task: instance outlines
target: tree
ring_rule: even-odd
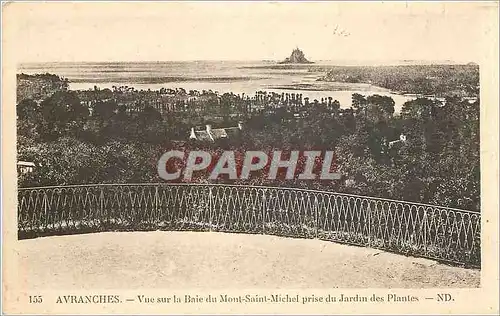
[[[353,93],[355,94],[352,94],[352,106],[354,109],[356,114],[361,113],[365,108],[367,104],[367,100],[366,99],[363,95],[357,93]]]
[[[388,119],[393,116],[395,110],[394,108],[395,104],[394,100],[390,97],[386,96],[383,96],[375,94],[367,97],[366,100],[367,103],[372,105],[382,112],[385,117],[385,119]]]
[[[19,135],[23,135],[28,136],[32,138],[38,138],[38,133],[37,128],[41,123],[43,119],[40,109],[37,103],[30,99],[25,99],[17,104],[17,130]]]
[[[161,115],[157,110],[150,106],[147,106],[140,112],[133,122],[133,128],[135,131],[135,136],[137,141],[141,142],[156,143],[154,144],[160,143],[165,141],[166,131],[166,126]]]
[[[94,105],[93,112],[93,116],[95,117],[101,121],[109,121],[115,114],[118,110],[118,106],[116,102],[112,101],[99,101]]]
[[[59,91],[41,102],[41,110],[44,122],[41,127],[41,134],[48,139],[56,139],[60,136],[77,133],[82,130],[83,126],[89,115],[89,112],[87,108],[81,104],[76,92],[72,91]]]

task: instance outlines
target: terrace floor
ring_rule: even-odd
[[[403,256],[378,250],[338,244],[319,240],[286,238],[273,236],[200,232],[113,232],[37,238],[19,241],[18,246],[20,274],[24,276],[26,289],[84,289],[191,288],[208,289],[293,288],[297,289],[314,288],[385,288],[478,287],[480,283],[480,270],[453,267],[430,260]]]

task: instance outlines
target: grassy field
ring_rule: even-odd
[[[309,74],[319,74],[318,82],[308,87],[295,87],[306,90],[323,89],[335,91],[335,87],[329,87],[326,83],[340,83],[357,85],[366,84],[377,86],[402,94],[434,95],[440,97],[451,96],[470,97],[479,95],[479,68],[477,64],[457,65],[404,65],[382,66],[357,66],[313,65],[275,65],[256,67],[265,69],[280,70],[307,70]]]

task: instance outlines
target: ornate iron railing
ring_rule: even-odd
[[[254,233],[320,239],[382,249],[415,256],[419,256],[476,267],[480,267],[480,214],[476,212],[408,202],[320,191],[288,188],[208,184],[99,184],[50,187],[22,188],[18,190],[18,217],[19,239],[47,235],[119,230],[186,230]]]

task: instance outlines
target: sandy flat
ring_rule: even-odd
[[[93,289],[182,288],[218,289],[225,288],[363,288],[367,287],[386,288],[479,287],[481,271],[449,266],[426,259],[407,257],[378,250],[344,245],[318,240],[285,238],[272,236],[199,232],[157,232],[115,232],[47,237],[19,241],[19,267],[28,288],[53,289]]]

